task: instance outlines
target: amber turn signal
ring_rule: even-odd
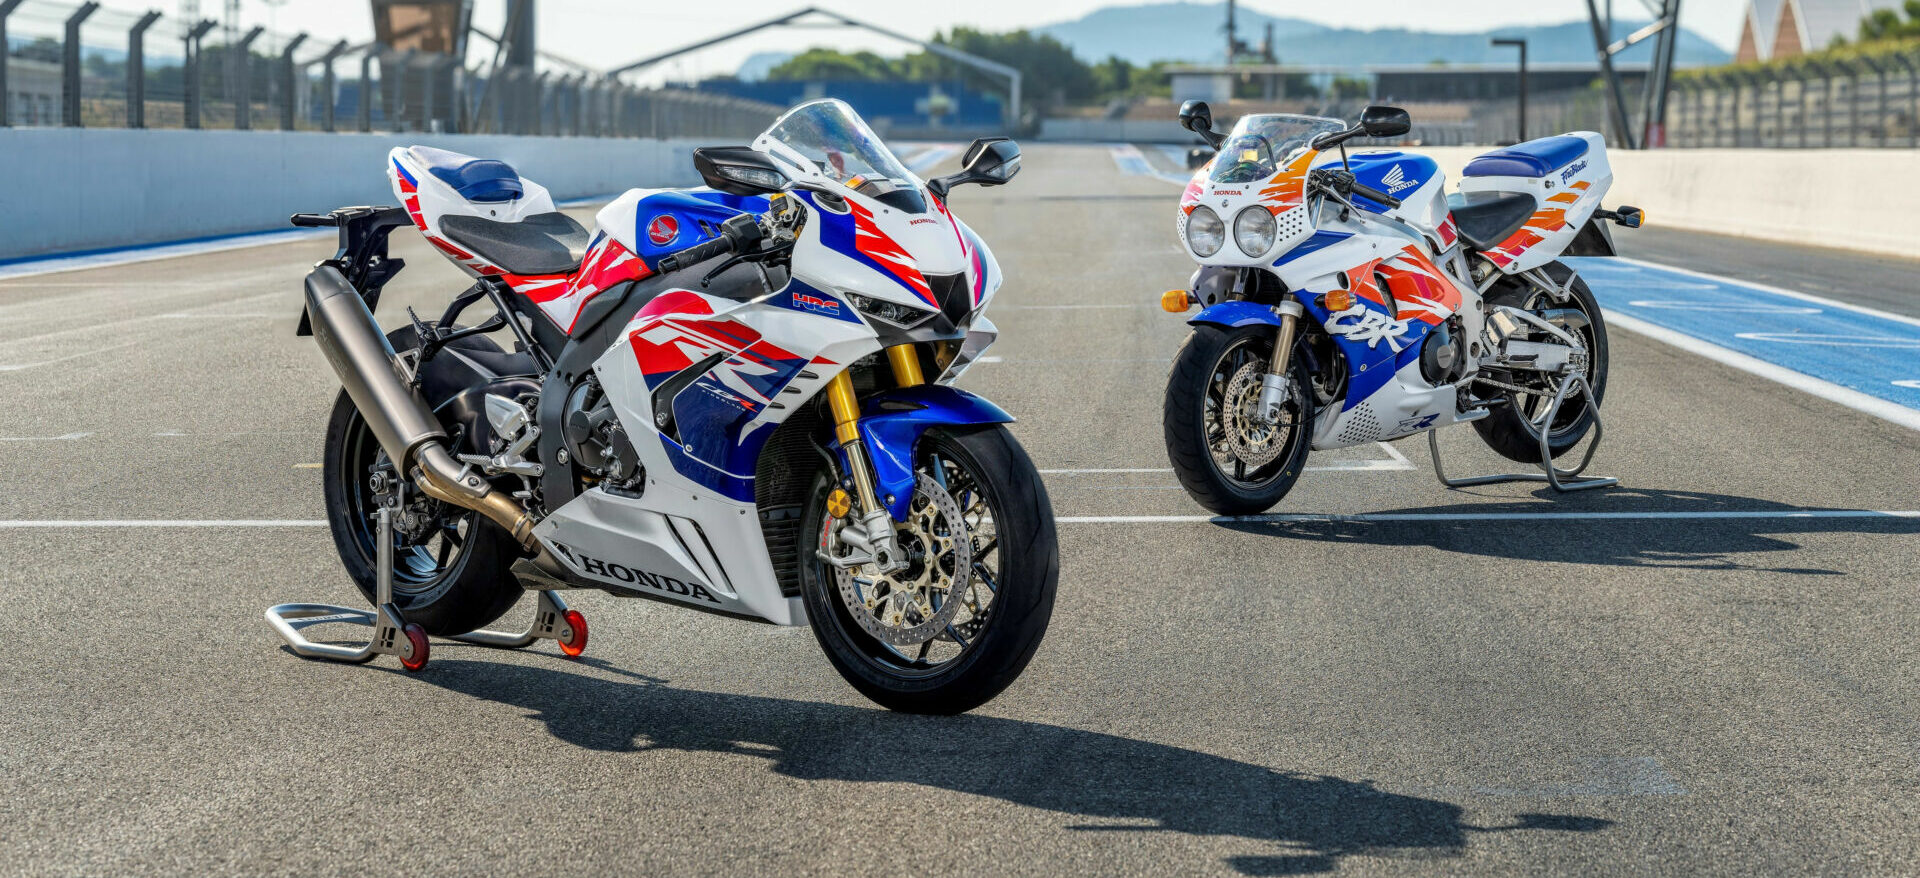
[[[1354,305],[1354,297],[1352,291],[1345,289],[1337,289],[1327,292],[1323,297],[1324,308],[1331,313],[1336,313],[1348,310]]]
[[[830,517],[837,519],[846,517],[851,510],[851,498],[844,489],[836,488],[827,497],[827,511]]]
[[[1169,313],[1183,313],[1191,307],[1192,302],[1186,290],[1170,290],[1162,294],[1161,307]]]

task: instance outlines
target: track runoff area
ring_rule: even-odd
[[[1156,301],[1193,271],[1171,235],[1179,165],[1155,149],[1028,145],[1024,173],[1007,187],[957,191],[952,206],[993,248],[1009,278],[991,313],[1002,340],[962,383],[1013,411],[1061,521],[1061,585],[1052,628],[1029,670],[1006,694],[965,718],[911,718],[872,710],[826,666],[804,630],[744,625],[589,593],[575,601],[595,628],[584,660],[441,644],[425,674],[298,661],[260,619],[269,604],[352,597],[325,528],[317,462],[336,385],[315,346],[293,336],[303,274],[332,248],[325,238],[212,242],[0,267],[0,385],[11,405],[0,439],[0,641],[0,740],[0,861],[28,874],[290,870],[536,871],[564,862],[615,872],[888,872],[900,863],[1012,873],[1920,872],[1920,836],[1908,805],[1920,758],[1920,620],[1911,589],[1920,554],[1914,418],[1918,288],[1866,309],[1802,293],[1776,276],[1700,275],[1674,254],[1583,263],[1613,326],[1606,440],[1592,468],[1624,486],[1562,497],[1532,485],[1445,491],[1418,441],[1322,453],[1283,505],[1264,516],[1215,520],[1190,503],[1166,467],[1159,415],[1167,365],[1188,329]],[[383,322],[437,310],[463,280],[417,238],[395,235],[395,254],[410,261],[380,306]],[[1507,469],[1463,428],[1442,434],[1452,473]],[[956,144],[903,147],[926,172],[953,166]],[[1807,249],[1795,261],[1850,278],[1848,255]],[[1655,227],[1617,236],[1630,256]]]

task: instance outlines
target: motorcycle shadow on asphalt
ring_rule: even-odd
[[[1091,832],[1173,832],[1201,836],[1232,836],[1280,845],[1284,853],[1227,857],[1226,865],[1248,876],[1333,872],[1342,857],[1361,855],[1402,859],[1438,859],[1461,856],[1472,834],[1533,830],[1592,833],[1613,825],[1606,818],[1520,813],[1502,825],[1476,826],[1463,821],[1463,808],[1449,802],[1387,792],[1366,781],[1283,771],[1167,745],[1045,724],[978,715],[927,717],[829,703],[680,689],[588,657],[585,664],[632,678],[633,682],[571,672],[556,664],[524,665],[436,658],[426,671],[406,678],[530,711],[556,738],[579,747],[608,752],[698,751],[767,760],[774,773],[795,779],[911,784],[986,797],[1081,819],[1066,828]],[[899,750],[903,741],[913,741],[910,754]]]
[[[1684,517],[1733,512],[1821,512],[1819,508],[1794,506],[1740,496],[1696,492],[1617,488],[1580,495],[1558,495],[1543,487],[1532,501],[1460,504],[1385,510],[1374,515],[1459,515],[1452,520],[1258,519],[1218,519],[1219,526],[1240,532],[1324,543],[1395,547],[1426,547],[1499,559],[1635,567],[1837,576],[1850,572],[1816,567],[1758,565],[1744,562],[1739,556],[1796,551],[1803,547],[1781,535],[1808,534],[1920,535],[1920,518],[1884,517],[1770,517],[1744,518]],[[1649,511],[1680,514],[1681,518],[1571,519],[1564,521],[1535,518],[1499,519],[1499,515],[1538,515]]]

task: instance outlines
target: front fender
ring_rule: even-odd
[[[874,471],[877,492],[893,519],[904,522],[909,509],[916,481],[914,462],[917,443],[927,429],[944,426],[968,426],[1011,423],[1015,418],[993,403],[963,390],[941,385],[928,384],[879,392],[866,399],[858,427]]]
[[[1234,300],[1217,304],[1204,309],[1189,320],[1189,324],[1208,324],[1231,328],[1254,324],[1262,324],[1278,327],[1282,321],[1272,307],[1242,300]]]

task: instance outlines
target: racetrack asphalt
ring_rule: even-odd
[[[1009,280],[991,311],[1001,341],[961,383],[1013,411],[1061,519],[1061,581],[1051,632],[1024,676],[998,699],[962,718],[909,717],[877,710],[834,675],[808,631],[747,624],[589,592],[571,598],[593,627],[586,658],[569,662],[549,644],[514,653],[439,641],[425,672],[298,660],[260,619],[265,606],[288,601],[357,602],[321,520],[320,443],[337,384],[311,340],[293,337],[303,275],[331,246],[311,240],[0,282],[0,454],[0,874],[902,874],[1913,874],[1920,871],[1920,608],[1920,519],[1855,512],[1920,510],[1914,431],[1626,331],[1612,332],[1605,441],[1592,466],[1624,487],[1561,497],[1526,484],[1448,491],[1435,481],[1423,440],[1323,453],[1271,519],[1209,523],[1166,472],[1159,413],[1167,365],[1187,328],[1156,301],[1193,270],[1171,235],[1176,185],[1118,172],[1106,146],[1034,146],[1012,185],[957,190],[950,203],[994,249]],[[1721,238],[1648,229],[1619,236],[1628,255],[1832,297],[1871,285],[1877,308],[1914,314],[1916,266],[1777,244],[1744,261]],[[394,251],[410,263],[381,304],[383,321],[436,313],[462,277],[415,237],[400,233]],[[1440,434],[1454,472],[1505,469],[1469,429]],[[160,528],[86,524],[128,520],[181,522]]]

